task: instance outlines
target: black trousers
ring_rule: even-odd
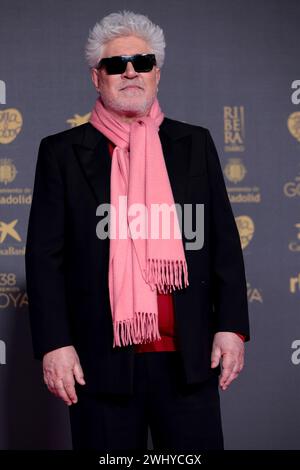
[[[147,450],[148,430],[149,425],[154,450],[167,450],[171,452],[223,449],[223,437],[217,375],[203,383],[185,385],[178,350],[168,352],[148,352],[135,354],[134,377],[134,390],[131,396],[114,395],[93,395],[84,391],[84,387],[77,387],[78,395],[78,402],[69,407],[73,447],[74,450],[93,449],[104,451],[143,451]]]

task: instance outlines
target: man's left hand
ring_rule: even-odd
[[[219,384],[222,390],[226,390],[232,381],[237,378],[243,367],[244,363],[244,342],[238,335],[232,332],[219,332],[215,334],[213,344],[211,358],[211,367],[213,368],[217,367],[222,359],[222,371],[219,380]]]

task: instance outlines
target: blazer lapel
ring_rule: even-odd
[[[102,133],[101,133],[89,123],[86,126],[84,135],[81,144],[73,144],[74,151],[83,172],[98,205],[103,202],[108,203],[110,200],[110,182],[111,160],[107,144],[107,141]]]
[[[161,125],[159,133],[163,151],[166,166],[173,194],[174,202],[183,205],[185,200],[185,194],[187,182],[188,171],[190,162],[191,148],[191,136],[179,122],[174,122],[166,117]]]

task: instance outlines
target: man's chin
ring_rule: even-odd
[[[131,102],[132,103],[123,103],[122,107],[121,105],[118,111],[124,115],[128,116],[129,117],[137,117],[143,115],[147,112],[148,108],[148,103],[139,103],[135,104]]]
[[[124,96],[123,99],[105,102],[105,100],[103,100],[105,107],[110,110],[116,114],[121,116],[125,116],[131,118],[143,116],[147,114],[151,106],[153,101],[137,99],[135,101],[132,96],[127,99]]]

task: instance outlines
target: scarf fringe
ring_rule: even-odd
[[[188,275],[187,264],[185,260],[176,260],[154,259],[147,259],[146,279],[148,283],[153,284],[157,287],[160,293],[168,293],[173,291],[177,289],[182,289],[182,273],[184,276],[184,287],[187,287],[189,284],[188,279]]]
[[[135,312],[134,317],[130,319],[114,322],[114,338],[113,347],[118,346],[126,346],[133,343],[136,344],[146,343],[161,339],[158,326],[158,315],[154,313],[144,312]]]

